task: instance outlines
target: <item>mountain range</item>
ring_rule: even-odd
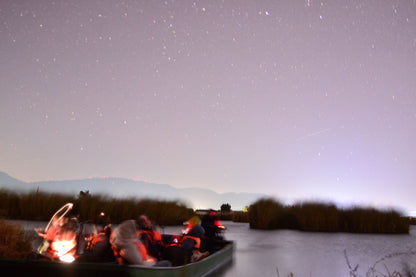
[[[197,209],[219,209],[221,205],[227,203],[231,205],[232,210],[240,210],[253,203],[260,198],[267,196],[259,193],[218,193],[210,189],[198,188],[176,188],[171,185],[152,183],[123,178],[108,177],[102,178],[91,178],[75,180],[50,181],[32,182],[24,182],[14,178],[4,172],[0,172],[0,188],[6,189],[18,192],[40,191],[45,192],[69,194],[77,195],[81,191],[88,191],[92,195],[102,195],[117,198],[148,198],[162,200],[175,200],[180,201],[192,208]]]

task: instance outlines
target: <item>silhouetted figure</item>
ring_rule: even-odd
[[[93,235],[85,252],[77,261],[82,262],[110,263],[115,263],[116,261],[110,240],[110,235],[111,237],[112,230],[110,226],[106,226],[100,230],[98,234]]]
[[[153,223],[145,215],[141,215],[137,222],[138,230],[138,237],[147,249],[149,254],[154,257],[158,260],[162,260],[162,253],[165,247],[162,240],[162,236],[159,232],[155,230]]]
[[[226,229],[221,223],[216,212],[211,209],[207,214],[203,216],[201,224],[205,231],[204,249],[212,253],[223,247],[225,243],[222,235],[222,231]]]
[[[115,228],[110,238],[115,255],[119,264],[132,264],[136,265],[159,266],[170,266],[170,261],[163,261],[157,262],[155,258],[150,256],[147,252],[146,248],[137,236],[136,224],[134,220],[126,220],[120,224],[117,228]]]

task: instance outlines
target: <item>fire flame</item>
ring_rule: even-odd
[[[54,256],[58,257],[60,261],[64,262],[69,263],[73,262],[75,260],[74,253],[75,255],[76,243],[76,234],[74,233],[67,232],[61,237],[57,236],[51,244],[51,249],[54,255]]]
[[[58,258],[63,262],[70,263],[75,260],[76,249],[77,243],[76,238],[76,234],[74,228],[70,223],[68,227],[66,224],[72,222],[64,216],[72,209],[73,205],[72,203],[67,203],[58,210],[52,217],[45,229],[44,233],[37,231],[39,235],[44,239],[42,244],[37,250],[40,255],[46,253],[48,257],[53,258]]]

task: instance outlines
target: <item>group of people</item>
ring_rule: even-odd
[[[215,211],[212,210],[200,220],[199,216],[195,216],[188,220],[186,229],[180,235],[163,235],[157,231],[153,223],[147,216],[143,215],[136,220],[126,220],[114,228],[102,221],[94,225],[95,230],[93,235],[87,239],[87,244],[83,250],[84,253],[78,257],[76,261],[83,262],[116,262],[120,264],[130,264],[150,266],[177,266],[203,259],[211,253],[215,252],[220,245],[222,240],[218,235],[218,230],[224,229],[217,217]]]

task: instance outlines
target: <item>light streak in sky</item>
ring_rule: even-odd
[[[304,136],[297,138],[296,141],[301,141],[311,137],[315,136],[331,131],[332,128],[327,128],[316,132],[310,133]]]

